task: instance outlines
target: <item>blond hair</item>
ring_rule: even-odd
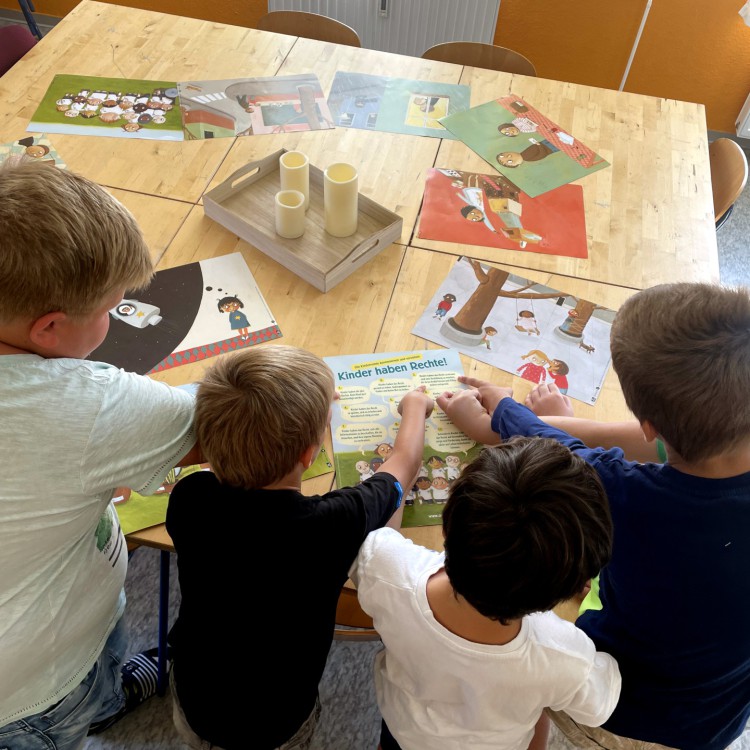
[[[672,448],[687,462],[696,462],[725,452],[750,437],[750,410],[746,407],[750,386],[750,293],[747,288],[731,288],[699,283],[675,283],[656,286],[638,293],[626,301],[615,316],[611,330],[611,350],[613,366],[619,378],[627,405],[640,422],[648,421]]]
[[[328,421],[334,389],[332,372],[322,360],[310,352],[289,346],[271,345],[244,350],[221,359],[207,371],[199,387],[196,399],[196,424],[197,440],[207,460],[221,482],[230,486],[248,489],[265,487],[284,477],[296,466],[303,452],[320,441]]]
[[[80,175],[35,161],[11,159],[0,168],[0,321],[9,322],[21,318],[36,319],[50,312],[62,311],[74,316],[87,315],[118,288],[136,289],[146,285],[153,275],[153,265],[140,229],[130,212],[100,186]]]

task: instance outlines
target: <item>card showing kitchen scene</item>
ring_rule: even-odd
[[[337,71],[329,95],[328,104],[337,126],[454,139],[453,135],[445,130],[439,119],[466,110],[470,107],[470,86],[405,79]]]
[[[501,174],[480,174],[450,169],[429,169],[427,175],[423,204],[417,234],[419,238],[581,258],[588,258],[582,187],[575,185],[565,185],[532,199]]]
[[[591,404],[596,403],[611,360],[609,345],[611,325],[616,312],[595,303],[517,276],[467,257],[461,257],[457,261],[412,330],[413,334],[446,347],[452,347],[467,355],[536,384],[553,383],[569,397]]]
[[[441,124],[532,198],[607,167],[609,163],[573,135],[561,128],[527,101],[513,94],[500,98],[443,119]]]
[[[172,368],[281,337],[281,332],[241,254],[235,253],[159,271],[146,289],[126,294],[125,298],[110,311],[110,328],[104,342],[88,356],[92,360],[106,362],[139,374],[148,374]]]

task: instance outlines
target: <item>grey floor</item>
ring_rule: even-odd
[[[323,715],[312,750],[376,750],[380,717],[377,709],[371,677],[372,660],[379,646],[375,643],[353,643],[334,642],[320,689],[323,706]],[[180,750],[185,747],[179,740],[171,723],[171,703],[168,697],[152,699],[103,734],[89,739],[84,746],[86,750],[114,750],[122,748],[133,750]],[[136,551],[131,560],[126,584],[128,599],[126,615],[131,635],[131,649],[134,653],[156,644],[159,552],[144,548]],[[746,189],[737,202],[732,215],[718,233],[721,282],[729,285],[750,284],[750,189]],[[253,656],[262,649],[262,644],[246,644],[244,653],[235,653],[239,668],[251,676]],[[173,558],[171,581],[171,615],[176,613],[179,599],[175,563]],[[553,730],[548,750],[567,750],[570,746]],[[256,686],[248,682],[248,706],[252,691]]]

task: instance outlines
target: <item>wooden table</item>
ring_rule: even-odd
[[[471,85],[473,105],[513,92],[524,97],[611,162],[611,166],[582,180],[590,258],[584,260],[415,239],[426,171],[434,166],[474,171],[491,171],[484,161],[461,142],[341,128],[310,133],[194,141],[181,143],[54,135],[52,141],[70,167],[105,185],[131,209],[143,227],[160,269],[238,251],[243,254],[284,335],[283,342],[326,355],[435,348],[410,334],[413,325],[459,254],[494,262],[514,272],[616,309],[635,290],[671,280],[718,280],[718,268],[704,110],[703,106],[399,56],[84,0],[0,81],[0,141],[18,140],[56,73],[184,80],[215,79],[315,72],[327,91],[338,69]],[[325,295],[203,215],[201,195],[248,161],[259,159],[281,147],[302,149],[317,166],[342,158],[360,167],[360,190],[405,219],[401,239]],[[609,421],[629,417],[615,375],[610,372],[595,408],[575,401],[576,414]],[[463,356],[465,372],[513,387],[521,398],[532,384]],[[129,535],[130,541],[170,551],[173,545],[162,525]],[[174,385],[197,380],[209,361],[170,370],[155,376]],[[404,530],[414,541],[439,549],[443,543],[439,526]],[[304,492],[323,493],[332,487],[333,474],[304,483]]]

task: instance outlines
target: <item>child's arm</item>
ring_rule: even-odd
[[[413,485],[423,459],[425,438],[425,421],[433,409],[433,400],[424,393],[424,387],[404,394],[397,409],[402,418],[395,441],[393,451],[386,461],[378,467],[378,471],[385,471],[395,477],[405,491]],[[403,509],[403,502],[386,525],[397,529],[400,528]]]
[[[576,437],[589,447],[600,447],[606,449],[617,447],[621,449],[628,460],[644,463],[651,462],[660,462],[655,442],[647,440],[639,422],[635,420],[619,422],[598,422],[574,417],[570,400],[560,392],[556,385],[549,384],[539,386],[532,390],[525,400],[525,405],[546,423]]]
[[[491,428],[491,416],[498,403],[504,398],[512,396],[512,388],[496,386],[488,382],[465,376],[460,376],[458,380],[472,387],[470,389],[453,392],[446,392],[437,398],[437,404],[446,414],[455,426],[475,441],[490,445],[494,445],[500,442],[499,437]]]

